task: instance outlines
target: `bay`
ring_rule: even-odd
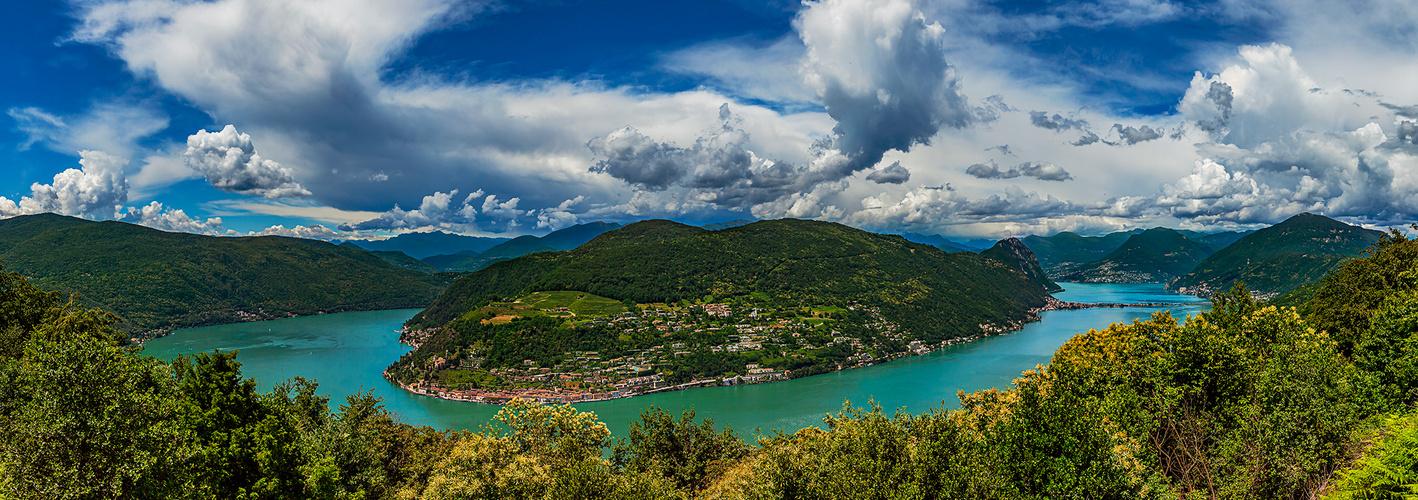
[[[1088,309],[1044,312],[1039,322],[1029,324],[1019,331],[884,364],[782,382],[743,386],[705,388],[576,405],[579,410],[593,412],[619,436],[645,407],[658,406],[676,414],[689,408],[721,425],[729,425],[742,435],[768,434],[775,429],[790,432],[811,425],[821,426],[823,415],[841,410],[844,401],[860,407],[873,400],[889,411],[897,409],[917,413],[936,408],[954,408],[958,403],[956,392],[1007,387],[1021,372],[1047,362],[1058,347],[1076,334],[1168,310],[1179,320],[1204,309],[1207,304],[1193,297],[1170,293],[1157,284],[1062,284],[1067,290],[1054,295],[1061,300],[1077,302],[1184,302],[1188,304],[1156,308]],[[312,316],[180,330],[145,344],[145,353],[169,360],[181,354],[215,350],[237,350],[245,376],[255,379],[263,391],[295,376],[315,379],[337,405],[347,395],[367,390],[384,399],[388,408],[410,423],[452,429],[477,429],[487,424],[500,407],[473,403],[447,401],[411,394],[386,381],[380,373],[410,348],[397,342],[399,327],[418,310],[386,310]]]

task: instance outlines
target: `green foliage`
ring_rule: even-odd
[[[173,365],[178,387],[177,424],[192,433],[191,446],[196,450],[189,462],[193,474],[184,486],[197,498],[287,498],[298,495],[305,489],[298,469],[301,459],[293,423],[263,401],[255,390],[255,381],[241,377],[235,352],[227,353],[205,353],[176,361]]]
[[[399,251],[388,251],[372,250],[370,253],[396,266],[415,271],[428,274],[435,274],[440,270],[424,262]],[[351,243],[347,242],[340,245],[341,246],[354,245]],[[359,248],[356,244],[355,248]]]
[[[1365,372],[1373,375],[1380,396],[1388,407],[1418,402],[1418,291],[1402,291],[1389,296],[1371,319],[1371,327],[1367,334],[1356,338],[1353,359],[1356,366]]]
[[[122,222],[95,222],[49,214],[10,218],[0,222],[0,255],[11,270],[30,276],[39,288],[79,294],[89,307],[99,306],[122,317],[124,330],[186,327],[239,321],[238,310],[266,318],[340,311],[418,307],[430,303],[440,291],[444,279],[397,267],[367,252],[318,241],[280,237],[229,238],[165,232]]]
[[[1336,498],[1398,498],[1417,494],[1418,416],[1411,409],[1384,420],[1356,463],[1356,438],[1377,411],[1397,411],[1412,403],[1418,374],[1418,243],[1394,234],[1323,281],[1304,313],[1260,303],[1243,285],[1214,296],[1211,309],[1180,324],[1167,313],[1078,335],[1059,348],[1048,366],[1026,372],[1008,389],[961,394],[961,410],[888,415],[878,406],[845,409],[824,419],[828,426],[762,438],[755,447],[689,412],[677,417],[657,408],[647,411],[612,449],[609,430],[590,413],[514,400],[496,416],[497,424],[478,433],[448,433],[401,424],[370,394],[349,395],[335,412],[313,382],[297,379],[261,394],[241,373],[236,353],[204,353],[167,364],[120,345],[108,313],[82,309],[9,273],[0,277],[0,498],[209,498],[430,499],[457,498],[563,499],[620,498],[793,499],[1080,498],[1312,498],[1327,490]],[[542,315],[494,325],[475,313],[455,320],[415,351],[409,369],[419,369],[433,356],[479,343],[506,343],[498,362],[628,342],[597,328],[570,328],[563,320]],[[665,245],[702,232],[663,224],[640,235]],[[837,318],[863,314],[824,307],[815,312]],[[624,234],[609,233],[611,248],[626,244]],[[690,356],[674,369],[687,372],[698,357]],[[830,347],[815,355],[824,363],[833,357]],[[543,300],[568,300],[568,295],[544,294]],[[738,364],[745,358],[698,360]],[[759,363],[775,355],[757,352]]]
[[[694,491],[701,490],[723,473],[729,466],[749,455],[750,450],[731,429],[715,430],[712,420],[696,422],[694,410],[687,410],[677,419],[661,408],[652,407],[642,412],[639,419],[631,422],[628,434],[617,443],[612,452],[612,461],[616,466],[633,472],[655,474],[672,480],[679,488]]]
[[[597,421],[594,414],[578,412],[568,405],[560,406],[540,405],[519,399],[514,399],[505,405],[493,419],[510,429],[511,433],[506,437],[518,452],[528,452],[569,461],[577,461],[600,455],[601,449],[608,445],[610,432],[604,424]]]
[[[12,273],[0,273],[0,315],[7,348],[0,356],[0,498],[391,498],[401,485],[426,481],[432,464],[451,447],[453,435],[397,423],[377,399],[364,395],[352,397],[334,414],[311,381],[297,380],[264,394],[255,393],[255,382],[241,377],[234,353],[202,354],[168,364],[120,344],[109,313],[82,309],[37,289]]]
[[[1389,416],[1385,420],[1372,446],[1359,461],[1349,468],[1341,472],[1333,490],[1324,498],[1335,500],[1397,500],[1418,497],[1418,411],[1410,411],[1404,414]]]
[[[1370,317],[1395,293],[1418,290],[1418,240],[1409,239],[1393,229],[1364,252],[1362,257],[1349,260],[1321,280],[1310,301],[1301,306],[1300,310],[1315,328],[1329,332],[1339,342],[1342,351],[1348,353],[1370,330]]]
[[[1168,285],[1172,289],[1187,289],[1204,295],[1212,291],[1223,291],[1237,282],[1244,282],[1261,296],[1271,297],[1291,291],[1320,279],[1348,259],[1359,255],[1362,250],[1380,239],[1380,232],[1349,225],[1320,215],[1299,214],[1271,227],[1259,230],[1238,240],[1208,257],[1187,274]]]
[[[1047,371],[1056,383],[1049,391],[1051,399],[1064,400],[1073,392],[1101,408],[1103,421],[1112,423],[1121,434],[1138,444],[1134,454],[1144,470],[1163,475],[1174,490],[1228,498],[1281,498],[1309,496],[1319,488],[1319,482],[1345,459],[1351,431],[1363,417],[1364,406],[1355,400],[1354,373],[1329,337],[1308,327],[1293,310],[1259,306],[1242,287],[1216,297],[1212,311],[1179,325],[1166,314],[1130,325],[1117,325],[1076,337],[1058,350]]]
[[[172,424],[176,404],[170,397],[174,385],[160,361],[140,357],[106,337],[109,320],[97,311],[77,311],[61,307],[47,315],[50,319],[31,332],[18,357],[0,359],[0,464],[0,498],[156,498],[180,484],[174,479],[187,451],[177,444],[184,433]]]

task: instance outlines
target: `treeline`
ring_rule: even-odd
[[[1382,241],[1323,280],[1312,301],[1299,309],[1258,304],[1243,288],[1218,295],[1209,311],[1179,323],[1167,314],[1080,334],[1059,349],[1049,365],[1025,372],[1010,389],[961,394],[960,410],[934,410],[916,415],[850,407],[826,418],[827,427],[762,436],[753,445],[690,414],[675,416],[651,408],[618,441],[589,413],[517,402],[502,409],[496,425],[477,432],[446,432],[400,424],[371,397],[356,395],[331,412],[312,384],[299,380],[260,394],[229,355],[207,354],[169,364],[143,356],[111,339],[110,319],[35,290],[17,276],[6,275],[0,288],[0,498],[691,498],[724,499],[893,498],[1404,498],[1418,484],[1418,416],[1412,409],[1418,389],[1418,242],[1390,232]]]

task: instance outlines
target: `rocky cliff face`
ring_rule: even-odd
[[[1034,253],[1019,239],[1011,237],[998,242],[992,247],[981,252],[982,256],[1001,262],[1017,270],[1032,281],[1041,285],[1050,293],[1062,291],[1061,287],[1049,279],[1039,263]]]

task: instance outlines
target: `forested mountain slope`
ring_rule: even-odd
[[[601,235],[571,252],[541,252],[493,265],[459,279],[435,303],[408,322],[412,328],[442,326],[477,306],[490,296],[511,297],[532,291],[570,290],[644,303],[702,299],[707,296],[722,297],[751,296],[773,302],[846,306],[853,303],[880,308],[883,316],[929,341],[976,333],[984,323],[1003,324],[1024,319],[1029,309],[1043,305],[1047,290],[1007,264],[969,253],[950,254],[930,245],[912,243],[899,236],[870,233],[834,223],[787,219],[766,221],[714,231],[663,220],[642,221]]]
[[[185,327],[322,312],[417,307],[430,303],[442,289],[440,278],[399,267],[363,250],[312,240],[272,236],[231,238],[167,232],[116,221],[97,222],[49,214],[0,219],[0,257],[8,269],[28,276],[41,288],[79,294],[86,303],[99,306],[122,317],[125,330]]]

